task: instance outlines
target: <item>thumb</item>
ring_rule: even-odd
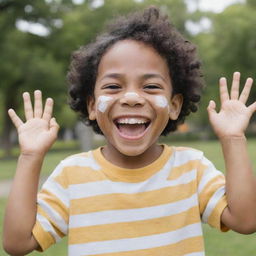
[[[216,103],[212,100],[210,100],[210,101],[207,108],[208,114],[209,116],[216,113]]]
[[[58,123],[57,123],[55,118],[51,118],[50,123],[50,132],[57,135],[59,128],[59,127]]]
[[[250,111],[252,115],[256,112],[256,102],[255,102],[249,106],[248,107],[248,108]]]

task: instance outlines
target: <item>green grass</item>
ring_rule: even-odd
[[[219,142],[215,140],[211,140],[213,141],[200,141],[180,142],[175,142],[171,143],[169,140],[166,144],[178,146],[183,146],[190,147],[203,151],[206,157],[215,165],[217,169],[223,172],[225,172],[225,166],[222,151],[221,146]],[[256,150],[255,152],[256,146],[256,139],[248,139],[248,150],[251,161],[254,168],[254,172],[256,175]]]
[[[248,235],[244,235],[238,234],[232,231],[225,233],[220,232],[212,228],[207,225],[203,225],[205,239],[206,255],[209,256],[251,256],[256,255],[256,247],[255,243],[256,239],[256,234]],[[42,254],[46,256],[63,256],[67,255],[67,239],[65,238],[59,244],[54,245]],[[3,214],[6,202],[6,199],[0,199],[0,237],[2,237],[2,232]],[[2,244],[0,244],[0,256],[6,256],[8,255],[2,250]],[[43,255],[38,252],[34,252],[30,254],[30,256]]]
[[[206,256],[252,256],[256,255],[256,243],[255,245],[256,238],[256,234],[246,235],[239,234],[232,231],[225,232],[221,232],[208,226],[204,224],[203,227],[205,242]]]
[[[36,251],[28,255],[35,256],[43,255],[48,256],[63,256],[67,255],[67,238],[66,238],[62,240],[62,241],[51,247],[45,252],[43,254]],[[2,234],[3,226],[2,228],[3,223],[4,207],[5,209],[6,199],[1,198],[0,201],[0,241],[1,241],[0,248],[0,256],[5,256],[9,255],[5,253],[2,247]]]
[[[54,145],[52,149],[48,153],[45,158],[41,173],[43,177],[44,176],[48,176],[54,169],[59,162],[66,157],[72,154],[78,153],[79,151],[78,143],[74,141],[66,142],[61,141],[57,141]],[[13,157],[9,158],[4,158],[0,159],[1,163],[0,170],[0,180],[8,179],[12,179],[15,173],[17,160],[18,158],[19,151],[18,147],[16,147],[12,150],[13,154]]]
[[[53,151],[49,152],[46,156],[44,160],[44,162],[41,173],[42,176],[48,176],[54,169],[59,162],[66,157],[72,154],[78,153],[79,151],[74,149],[73,150]],[[17,157],[15,157],[11,159],[1,159],[0,176],[0,180],[9,179],[13,178],[16,169]]]
[[[205,239],[206,253],[207,256],[247,256],[256,255],[256,234],[248,235],[242,235],[231,231],[224,233],[218,231],[212,228],[207,225],[203,225]],[[197,141],[193,142],[176,142],[172,143],[168,142],[168,144],[172,144],[176,146],[189,146],[203,151],[208,159],[209,158],[219,170],[224,170],[224,162],[222,156],[221,148],[218,142],[214,141]],[[49,175],[59,161],[65,157],[71,154],[77,153],[79,150],[73,148],[72,150],[56,151],[50,151],[45,160],[42,172],[43,177]],[[16,163],[15,159],[10,160],[1,160],[1,166],[0,179],[13,177]],[[49,256],[62,255],[67,255],[67,239],[64,239],[63,241],[53,246],[44,253],[43,255]],[[256,158],[255,156],[256,140],[251,138],[248,142],[249,153],[255,170],[256,172]],[[5,206],[6,199],[0,199],[0,236],[2,237],[3,210]],[[4,253],[0,244],[0,256],[8,255]],[[29,255],[42,255],[36,252]],[[59,147],[62,148],[60,143]]]

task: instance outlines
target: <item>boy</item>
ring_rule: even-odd
[[[253,81],[249,77],[239,97],[239,89],[240,73],[234,73],[231,91],[229,95],[225,78],[220,79],[221,110],[218,114],[215,110],[215,103],[211,101],[208,108],[210,122],[222,145],[226,166],[226,185],[223,175],[204,157],[202,152],[193,149],[170,147],[156,143],[159,137],[175,130],[178,124],[183,122],[186,115],[197,110],[196,104],[200,98],[201,82],[200,65],[195,55],[195,47],[181,36],[169,23],[166,17],[161,16],[157,8],[151,7],[141,13],[137,13],[117,21],[108,32],[97,38],[95,43],[81,49],[74,54],[69,73],[71,108],[80,113],[96,132],[104,134],[107,146],[89,152],[71,156],[60,163],[46,182],[37,198],[37,191],[39,175],[44,156],[57,137],[58,126],[52,115],[53,100],[47,98],[44,111],[40,91],[35,91],[34,111],[28,93],[23,94],[26,120],[24,124],[12,109],[9,114],[18,131],[21,150],[16,174],[6,210],[4,233],[4,245],[6,250],[13,255],[23,255],[35,249],[44,250],[68,233],[69,255],[117,255],[121,256],[138,255],[204,255],[201,220],[223,231],[231,229],[241,233],[253,233],[256,229],[256,186],[246,147],[244,132],[252,115],[256,109],[256,103],[245,107]]]

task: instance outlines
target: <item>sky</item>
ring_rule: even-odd
[[[199,1],[193,0],[186,0],[188,7],[188,8],[190,11],[194,11],[196,8],[196,4],[194,3],[198,2],[198,8],[203,11],[212,11],[217,13],[221,12],[228,6],[232,4],[241,2],[245,2],[245,0],[206,0],[197,0]]]
[[[187,6],[188,6],[188,10],[191,12],[195,11],[197,8],[202,11],[212,11],[217,13],[221,12],[228,6],[234,3],[244,2],[246,0],[186,0]],[[40,35],[45,36],[49,34],[49,31],[43,26],[39,24],[30,23],[21,20],[17,22],[17,24],[18,28],[23,31],[28,31],[32,33]],[[186,27],[193,33],[191,34],[196,34],[203,30],[206,30],[210,28],[211,24],[209,20],[205,18],[204,17],[199,24],[194,24],[191,22],[187,22]],[[94,0],[96,5],[100,5],[105,2],[103,0]],[[82,0],[72,0],[78,4],[84,1]],[[138,0],[136,1],[140,1],[142,0]]]

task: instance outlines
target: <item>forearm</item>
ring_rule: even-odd
[[[4,243],[7,248],[14,245],[18,252],[19,248],[27,250],[26,249],[31,246],[31,240],[33,240],[32,233],[32,229],[35,223],[36,217],[37,208],[36,204],[38,187],[39,177],[42,164],[44,158],[40,156],[31,156],[21,155],[18,160],[17,168],[9,196],[6,209],[4,223]]]
[[[226,169],[226,189],[229,215],[229,219],[231,223],[238,223],[238,230],[240,225],[249,226],[253,228],[256,227],[256,180],[254,176],[252,167],[251,162],[248,155],[246,138],[243,136],[240,137],[224,138],[221,139],[221,143],[225,161]]]

